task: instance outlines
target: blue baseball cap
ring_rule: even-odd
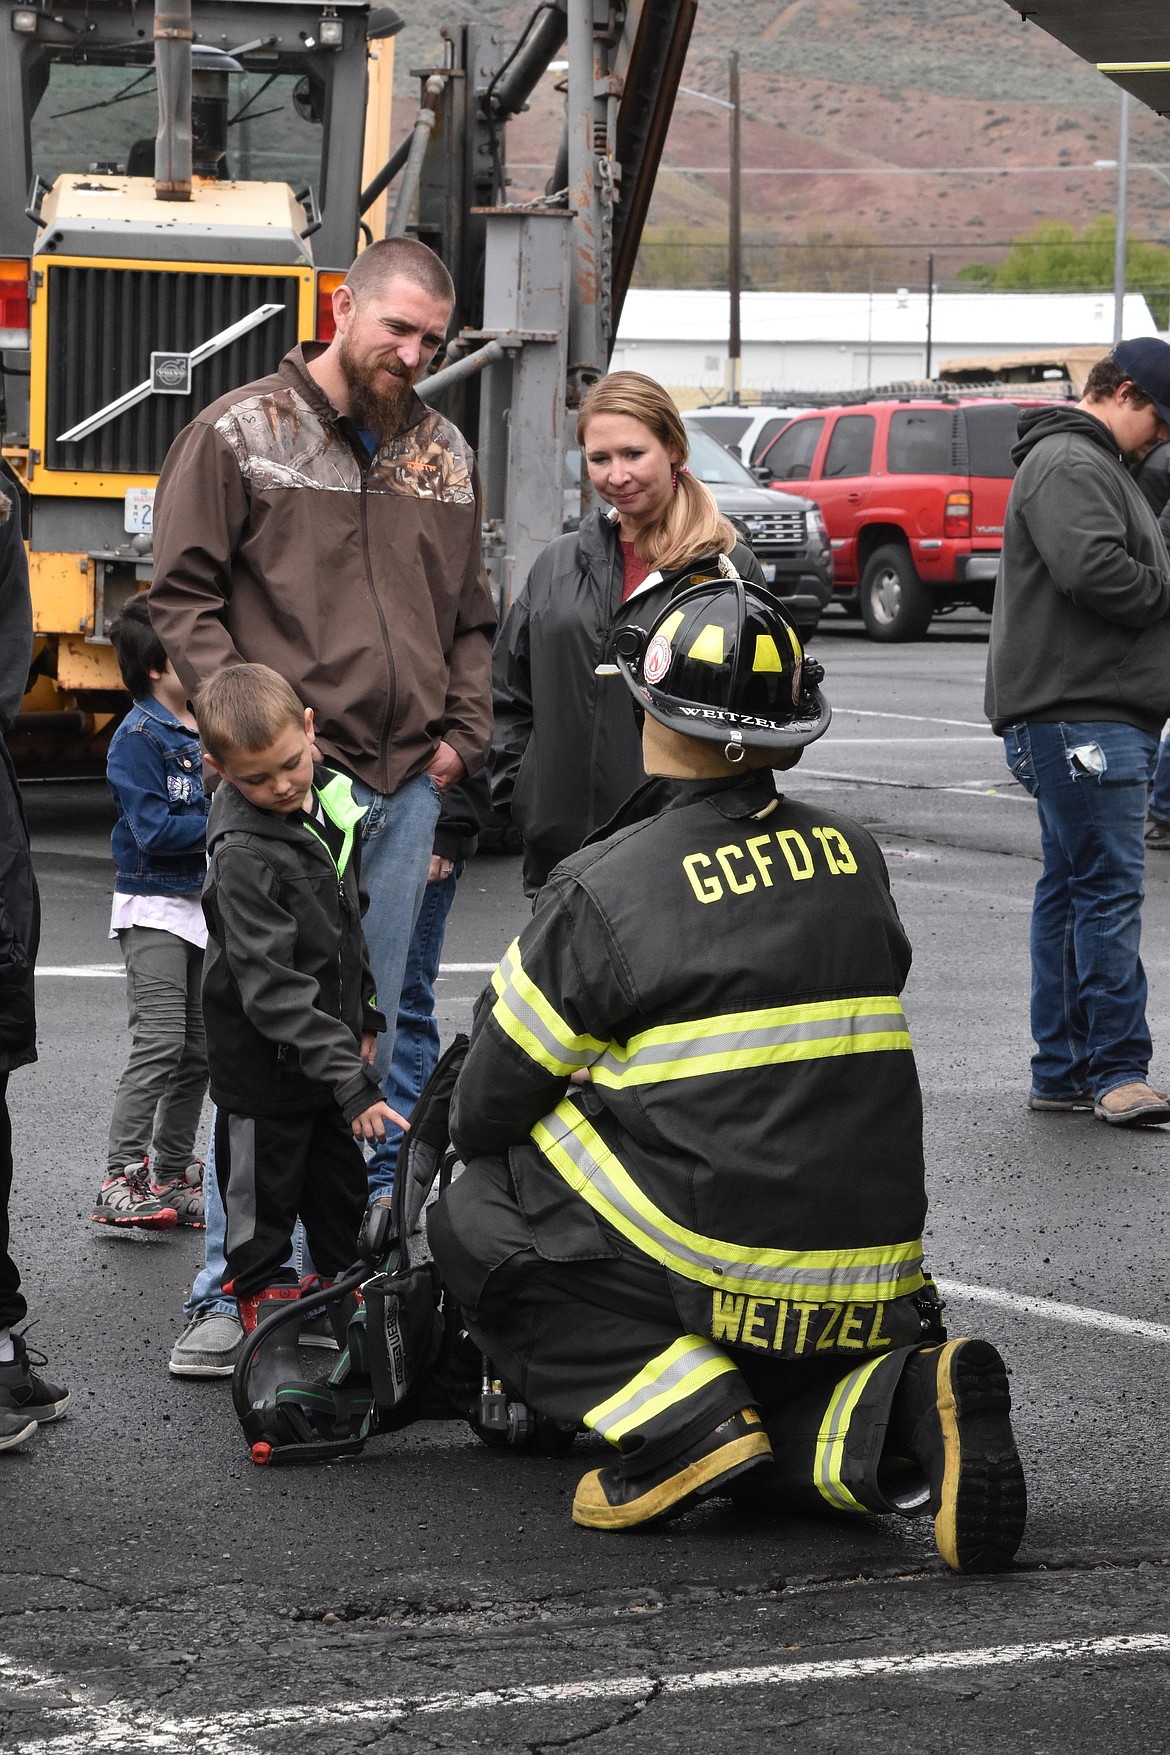
[[[1163,421],[1170,427],[1170,345],[1154,336],[1120,342],[1114,347],[1110,357],[1140,391],[1150,398]]]

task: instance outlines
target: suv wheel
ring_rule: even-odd
[[[876,548],[864,568],[859,594],[862,619],[871,638],[884,642],[902,642],[920,639],[926,632],[935,607],[933,595],[918,577],[909,553],[901,544],[893,543]]]

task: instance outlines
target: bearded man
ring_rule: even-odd
[[[384,1082],[392,1064],[395,1020],[412,938],[429,877],[449,875],[432,865],[436,826],[444,794],[485,762],[491,735],[491,637],[496,620],[481,553],[481,497],[473,450],[460,432],[413,393],[443,341],[455,306],[453,283],[439,257],[414,238],[376,242],[359,256],[333,297],[335,336],[328,344],[303,343],[286,355],[275,374],[218,399],[174,440],[159,480],[154,517],[155,578],[149,596],[150,618],[190,694],[223,664],[264,662],[282,674],[313,713],[320,758],[350,776],[365,810],[362,865],[371,905],[364,921],[380,1007],[391,1026],[379,1039],[378,1070]],[[208,1264],[186,1308],[192,1322],[235,1315],[231,1299],[223,1296],[220,1216],[208,1204]],[[195,1358],[171,1366],[185,1376],[230,1374],[236,1338],[225,1329],[218,1352],[206,1333]]]

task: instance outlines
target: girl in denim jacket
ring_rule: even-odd
[[[200,899],[206,865],[205,834],[209,801],[203,789],[201,751],[184,690],[151,626],[144,596],[131,601],[110,631],[121,673],[135,704],[110,741],[106,777],[120,814],[111,837],[116,876],[110,935],[118,939],[126,966],[131,1052],[117,1089],[109,1135],[106,1176],[91,1214],[95,1224],[156,1229],[204,1225],[202,1165],[193,1148],[208,1079],[200,991],[207,934]]]

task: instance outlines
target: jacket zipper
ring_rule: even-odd
[[[385,616],[375,588],[370,554],[368,522],[367,493],[368,473],[374,459],[369,459],[361,471],[360,511],[363,554],[367,583],[379,622],[389,675],[387,707],[383,716],[379,740],[379,761],[381,768],[384,793],[389,791],[389,777],[384,765],[385,759],[384,753],[389,741],[389,734],[393,724],[396,702],[396,669]]]
[[[590,834],[602,825],[597,823],[597,790],[599,769],[598,750],[601,716],[601,687],[606,686],[603,680],[595,677],[590,756],[590,785],[589,804]],[[618,556],[621,552],[620,537],[613,526],[614,539],[609,558],[609,571],[605,601],[605,616],[603,628],[603,640],[600,661],[606,661],[610,641],[615,623],[614,589]]]

